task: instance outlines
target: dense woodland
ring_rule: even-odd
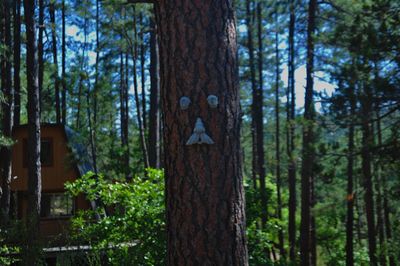
[[[252,0],[218,1],[161,0],[147,1],[123,0],[0,0],[1,104],[1,204],[0,265],[22,260],[25,265],[37,265],[42,256],[38,225],[40,209],[40,123],[62,123],[79,133],[90,154],[93,171],[66,186],[72,195],[84,193],[98,204],[92,211],[76,213],[71,226],[70,244],[89,243],[94,250],[84,256],[88,265],[171,265],[400,265],[400,0]],[[26,222],[16,221],[10,213],[10,200],[12,127],[21,124],[29,124],[29,218]],[[185,146],[198,116],[202,118],[214,144]],[[188,114],[179,109],[179,97],[187,95],[191,99]],[[205,99],[213,93],[220,98],[214,112]],[[79,265],[77,254],[64,258],[73,265]],[[110,243],[131,243],[137,243],[108,249]]]

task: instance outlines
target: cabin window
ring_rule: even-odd
[[[53,166],[53,140],[50,138],[42,138],[41,141],[41,151],[40,155],[41,159],[41,165],[46,167],[47,166]],[[28,167],[28,160],[27,156],[28,150],[28,146],[27,139],[24,139],[23,144],[23,154],[24,158],[23,159],[23,163],[24,167]]]
[[[73,215],[74,209],[74,201],[72,197],[64,193],[43,193],[41,199],[41,218],[51,218],[68,217]]]

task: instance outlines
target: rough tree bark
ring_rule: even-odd
[[[160,124],[160,113],[159,109],[160,99],[160,92],[159,69],[159,52],[157,40],[157,30],[156,25],[154,19],[155,19],[152,15],[150,22],[150,68],[150,99],[149,122],[149,163],[150,167],[156,168],[160,168],[160,132],[159,128]]]
[[[26,64],[28,99],[28,186],[28,202],[27,223],[28,233],[27,252],[25,260],[25,265],[35,265],[37,258],[34,251],[37,246],[37,242],[39,235],[40,202],[41,196],[41,174],[40,151],[40,105],[39,98],[38,75],[38,65],[37,50],[35,36],[36,28],[35,19],[35,1],[28,0],[24,0],[24,6],[27,41],[26,50],[27,48]]]
[[[2,26],[4,26],[2,40],[6,48],[5,55],[2,61],[2,85],[1,83],[2,91],[6,101],[1,104],[2,112],[2,127],[3,135],[8,138],[12,137],[13,118],[14,94],[12,83],[12,63],[11,59],[12,57],[11,26],[12,13],[11,9],[12,1],[6,0],[0,7],[4,16],[3,18],[4,22]],[[11,175],[11,164],[12,152],[11,147],[2,147],[0,152],[1,158],[1,179],[2,191],[0,205],[0,217],[1,219],[0,224],[7,223],[9,215],[11,189],[10,191]]]
[[[314,43],[315,21],[317,4],[317,0],[310,0],[308,8],[307,46],[307,62],[306,67],[307,71],[306,80],[305,103],[304,110],[303,141],[302,159],[301,180],[301,219],[300,242],[301,265],[306,266],[312,266],[315,260],[313,253],[313,247],[315,243],[312,239],[311,227],[312,223],[311,211],[313,188],[314,173],[313,172],[315,156],[314,145],[314,117],[315,115],[313,97],[313,92],[314,52]]]
[[[168,265],[247,265],[247,253],[245,238],[244,196],[242,182],[240,144],[240,111],[238,85],[237,52],[235,19],[233,1],[221,1],[159,0],[157,7],[157,22],[160,36],[161,66],[161,89],[163,112],[167,215],[168,243]],[[185,145],[193,132],[193,127],[198,119],[202,120],[207,133],[215,143],[211,145],[204,144]],[[186,111],[181,109],[179,103],[182,96],[190,97],[191,103]],[[207,102],[208,95],[216,95],[219,100],[216,108],[211,108]]]

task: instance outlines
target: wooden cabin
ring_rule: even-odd
[[[83,195],[73,198],[69,196],[65,193],[64,184],[68,181],[74,181],[79,177],[92,169],[88,155],[83,145],[79,144],[79,136],[66,126],[58,124],[41,124],[41,167],[42,187],[40,229],[40,233],[43,240],[47,240],[52,243],[62,243],[62,240],[69,227],[69,221],[72,216],[77,210],[90,208],[90,203],[85,199]],[[27,150],[28,128],[26,124],[19,126],[15,126],[13,130],[13,138],[17,143],[13,146],[12,159],[12,176],[14,177],[11,184],[12,196],[12,205],[14,205],[14,214],[17,218],[22,219],[26,218],[27,206],[28,173],[27,164],[28,166]]]

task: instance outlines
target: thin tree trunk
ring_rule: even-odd
[[[87,77],[86,76],[86,71],[85,60],[87,44],[87,34],[88,36],[87,27],[88,20],[86,17],[86,11],[85,9],[84,18],[85,16],[84,29],[84,41],[82,51],[81,59],[80,74],[78,86],[78,101],[77,105],[76,124],[76,128],[79,130],[81,126],[81,113],[80,115],[81,110],[83,87],[84,81]]]
[[[55,93],[55,101],[56,117],[56,121],[57,123],[61,123],[61,118],[60,99],[59,84],[58,67],[57,40],[56,29],[55,8],[55,3],[51,1],[50,0],[49,9],[50,19],[51,25],[52,39],[52,43],[53,61],[55,68],[53,75],[54,79]]]
[[[66,96],[67,92],[66,83],[66,72],[65,74],[66,68],[65,70],[66,64],[66,33],[65,12],[65,1],[63,0],[62,3],[62,100],[61,98],[62,104],[62,121],[65,126],[66,122]]]
[[[38,260],[36,251],[38,247],[37,243],[39,236],[39,223],[40,211],[41,189],[41,173],[40,150],[40,104],[39,97],[38,74],[38,61],[35,34],[36,29],[35,20],[35,1],[28,0],[24,0],[24,13],[27,39],[26,52],[27,81],[28,99],[28,159],[28,200],[27,219],[26,223],[28,230],[27,254],[25,258],[25,265],[35,265]]]
[[[39,0],[39,19],[38,24],[39,22],[38,29],[39,27],[38,40],[37,48],[38,50],[38,68],[39,74],[38,79],[39,93],[40,109],[42,112],[43,106],[42,97],[41,97],[43,90],[43,86],[44,66],[44,60],[43,56],[44,56],[43,35],[45,27],[44,22],[44,0]]]
[[[125,121],[125,126],[126,146],[126,157],[125,161],[127,169],[127,176],[130,181],[132,179],[132,175],[129,171],[130,167],[129,168],[130,162],[130,156],[129,135],[129,73],[130,75],[129,68],[129,54],[127,51],[125,54],[125,82],[124,89],[125,89],[124,93],[125,117],[124,115]]]
[[[371,132],[370,121],[370,116],[372,113],[371,93],[369,88],[365,84],[364,90],[364,94],[361,100],[362,118],[362,148],[361,152],[362,164],[362,171],[363,179],[362,183],[365,191],[364,197],[368,231],[368,242],[369,250],[370,266],[377,266],[376,248],[375,213],[374,206],[372,180],[371,159],[371,155],[370,148],[373,144],[373,136]]]
[[[387,191],[386,174],[382,171],[382,167],[381,162],[378,162],[378,166],[379,176],[377,182],[381,182],[379,189],[380,197],[379,202],[381,202],[381,207],[380,214],[378,214],[378,217],[381,216],[380,223],[382,223],[380,227],[380,232],[379,232],[381,243],[380,241],[381,249],[382,254],[380,255],[385,257],[381,259],[381,264],[386,266],[386,250],[390,250],[391,246],[390,244],[391,238],[391,228],[389,216],[389,209],[387,195],[388,195]],[[378,103],[376,109],[376,114],[377,118],[376,121],[378,141],[378,146],[382,146],[383,142],[382,138],[382,134],[380,114],[380,107]],[[389,251],[389,266],[396,266],[395,261],[393,256]],[[386,234],[386,239],[384,238]]]
[[[280,115],[279,104],[280,106],[279,96],[280,86],[279,88],[280,76],[280,63],[279,44],[278,21],[278,10],[276,7],[275,36],[275,55],[276,59],[275,66],[275,122],[276,120],[275,129],[275,139],[276,173],[277,202],[277,215],[279,220],[282,220],[282,210],[281,187],[282,184],[281,179],[281,164],[280,141]],[[284,241],[284,237],[282,228],[280,228],[278,233],[279,243],[280,255],[284,257],[285,256]],[[258,10],[259,21],[261,18],[261,10]],[[262,39],[259,34],[259,43],[262,43]],[[262,25],[259,24],[259,31],[261,31]],[[258,9],[260,9],[260,3],[258,3]],[[262,74],[262,72],[259,73]]]
[[[313,203],[312,195],[313,181],[314,176],[313,169],[315,157],[314,144],[314,114],[313,91],[314,56],[314,42],[315,20],[317,4],[316,0],[310,0],[308,8],[307,46],[307,61],[306,70],[307,68],[304,114],[303,137],[302,165],[301,176],[301,220],[300,243],[301,265],[306,266],[313,266],[314,259],[312,255],[313,253],[313,249],[312,245],[316,245],[312,240],[311,229],[312,219],[310,210]]]
[[[264,132],[263,109],[263,49],[262,36],[261,5],[258,5],[257,9],[258,15],[258,36],[259,48],[258,61],[259,83],[259,88],[256,87],[254,109],[255,128],[256,132],[257,156],[257,164],[258,172],[260,183],[260,192],[262,209],[261,216],[262,221],[262,225],[265,226],[268,218],[268,203],[266,191],[266,176],[265,163],[264,140]]]
[[[20,123],[21,98],[20,91],[20,67],[21,45],[21,0],[15,0],[13,7],[14,25],[14,51],[13,55],[14,67],[14,125],[19,125]]]
[[[358,196],[354,198],[354,205],[356,214],[357,212],[357,217],[356,221],[357,221],[356,227],[357,237],[357,242],[359,247],[363,247],[363,243],[362,243],[364,236],[363,238],[363,233],[361,232],[363,228],[362,217],[362,207],[360,203],[361,201]],[[354,178],[354,191],[360,191],[361,180],[357,177],[359,176],[357,174]],[[357,162],[356,160],[355,163]]]
[[[92,157],[93,167],[96,175],[98,171],[97,166],[97,148],[96,144],[97,142],[96,138],[97,122],[97,108],[98,110],[97,103],[98,88],[99,70],[99,56],[100,52],[99,35],[99,8],[100,10],[99,2],[100,1],[96,0],[96,15],[95,19],[96,27],[96,48],[95,71],[95,77],[93,93],[92,97],[93,99],[93,123],[90,128],[91,130],[90,136],[91,138],[91,143]]]
[[[100,46],[100,40],[99,36],[100,26],[99,27],[100,20],[99,16],[100,8],[100,1],[96,0],[96,15],[95,19],[96,29],[96,49],[95,70],[95,81],[94,86],[93,103],[94,115],[93,113],[94,131],[94,136],[96,136],[97,120],[97,108],[98,110],[97,98],[99,87],[98,89],[99,71],[99,66]]]
[[[90,145],[92,162],[93,170],[96,175],[97,175],[98,171],[97,166],[97,156],[95,148],[94,132],[92,120],[91,106],[90,97],[91,93],[90,86],[90,82],[89,80],[89,84],[86,97],[87,101],[87,114],[89,130],[90,141]]]
[[[354,125],[350,124],[349,128],[348,139],[348,144],[347,167],[347,209],[346,232],[346,266],[354,266],[354,246],[353,242],[354,236],[353,237],[354,219],[354,201],[355,197],[353,185],[354,180],[353,176],[354,160]],[[350,113],[351,117],[355,118],[355,101],[354,96],[352,93],[350,103],[351,107]]]
[[[145,52],[146,54],[145,47],[143,29],[144,21],[142,12],[140,12],[139,16],[139,20],[142,26],[140,29],[139,33],[140,51],[140,63],[141,81],[141,85],[142,89],[141,92],[142,100],[141,98],[142,108],[142,115],[143,127],[146,132],[147,127],[146,108],[146,100],[145,79]]]
[[[360,206],[360,201],[358,197],[357,196],[354,200],[355,210],[357,214],[357,220],[356,218],[357,224],[356,223],[357,240],[358,244],[360,247],[363,246],[363,242],[362,244],[363,239],[362,232],[361,232],[363,228],[362,217],[362,206]],[[354,184],[355,186],[354,191],[359,191],[360,189],[359,187],[361,182],[359,178],[358,179],[356,174]]]
[[[263,78],[262,71],[263,67],[262,62],[263,62],[262,51],[259,55],[259,68],[260,80],[259,89],[257,88],[255,63],[254,54],[253,34],[254,18],[253,12],[251,9],[251,0],[246,0],[246,21],[248,29],[248,38],[249,62],[253,102],[252,103],[252,134],[253,142],[252,146],[253,148],[253,174],[254,186],[256,189],[256,180],[259,179],[262,211],[261,215],[262,225],[264,227],[266,223],[268,215],[265,177],[264,152],[263,118]],[[260,43],[258,48],[262,50],[262,43]]]
[[[396,264],[394,256],[392,252],[390,252],[392,248],[391,246],[392,236],[391,226],[390,219],[390,211],[389,207],[388,198],[386,174],[384,173],[383,172],[381,182],[382,180],[383,194],[383,219],[386,236],[386,242],[389,252],[389,265],[391,266],[395,266]],[[377,117],[377,121],[378,145],[381,146],[383,142],[382,141],[382,136],[381,121],[379,117],[379,112],[378,110]]]
[[[128,93],[127,86],[127,80],[125,74],[127,74],[125,68],[128,68],[128,59],[127,57],[124,64],[124,55],[121,51],[120,60],[121,60],[120,65],[120,73],[121,77],[120,90],[120,112],[121,134],[121,143],[124,150],[124,161],[125,177],[129,179],[129,157],[128,134],[128,113],[127,98],[128,98],[127,91]]]
[[[375,184],[376,196],[375,200],[376,204],[377,227],[379,242],[379,251],[378,253],[380,266],[385,266],[387,265],[386,256],[386,247],[385,249],[386,241],[385,236],[384,221],[382,193],[381,185],[382,181],[382,170],[380,164],[380,162],[375,162],[374,167],[375,165]],[[377,134],[378,140],[378,144],[379,142],[379,133]],[[379,111],[378,113],[377,112],[379,118]]]
[[[11,138],[12,136],[14,96],[14,89],[12,85],[12,62],[11,60],[12,56],[11,27],[12,14],[11,7],[11,1],[6,0],[0,8],[2,9],[4,17],[3,16],[4,22],[3,38],[6,49],[2,70],[2,90],[5,98],[5,102],[1,104],[2,110],[2,128],[4,137]],[[2,169],[0,177],[2,181],[2,192],[0,204],[0,216],[1,220],[0,224],[5,224],[8,222],[10,206],[10,199],[11,191],[10,187],[11,181],[11,164],[12,152],[11,147],[1,147],[1,165]]]
[[[253,15],[251,9],[251,0],[246,0],[246,15],[247,37],[247,45],[249,57],[250,81],[252,93],[251,118],[252,119],[251,124],[252,146],[252,175],[253,185],[256,190],[257,186],[257,178],[259,170],[258,171],[257,148],[256,128],[255,115],[255,107],[257,95],[256,75],[254,55],[253,32],[253,26],[254,22]]]
[[[160,132],[159,128],[160,124],[160,114],[159,110],[160,98],[159,66],[159,51],[157,41],[157,30],[153,15],[152,15],[150,22],[150,26],[151,30],[150,35],[150,80],[151,84],[150,91],[150,100],[149,123],[149,163],[150,167],[156,168],[160,168]]]
[[[147,145],[145,137],[145,130],[143,126],[141,109],[140,104],[138,91],[137,70],[137,60],[138,56],[137,37],[138,37],[137,33],[137,29],[136,16],[134,16],[134,39],[135,37],[133,51],[134,56],[133,61],[133,67],[134,89],[134,94],[136,105],[137,120],[138,124],[141,144],[143,156],[144,164],[145,168],[149,168],[149,160],[148,156]]]
[[[295,0],[291,0],[290,5],[290,11],[289,34],[288,41],[289,45],[288,66],[288,88],[287,107],[288,137],[287,141],[288,167],[289,200],[288,204],[289,208],[288,239],[289,237],[289,251],[290,261],[294,262],[296,259],[296,209],[297,205],[296,194],[296,162],[294,157],[295,143],[295,128],[294,124],[295,114],[295,81],[294,77],[295,67],[295,49],[294,45],[295,23]]]
[[[161,67],[161,89],[163,110],[167,220],[167,265],[248,265],[245,238],[244,194],[242,183],[240,145],[240,110],[239,99],[235,15],[232,1],[209,1],[172,0],[160,1],[157,7],[157,21],[160,35]],[[186,145],[193,133],[193,127],[200,119],[204,122],[205,133],[213,140],[214,144],[202,144]],[[192,103],[187,110],[180,110],[179,101],[182,96],[190,97]],[[219,100],[215,110],[206,103],[208,95],[216,95]]]
[[[124,148],[126,144],[125,138],[126,140],[125,131],[125,115],[126,113],[124,107],[125,109],[124,98],[124,91],[125,78],[124,76],[125,72],[124,67],[123,54],[121,51],[120,58],[120,120],[121,128],[120,132],[121,136],[121,140],[122,148]]]
[[[311,212],[310,235],[310,248],[311,252],[310,255],[311,265],[316,266],[317,264],[317,248],[316,227],[316,220],[314,212]],[[315,188],[315,178],[313,175],[311,182],[311,194],[310,192],[311,200],[311,209],[313,209],[314,208],[316,203],[315,198],[316,200],[315,193],[316,195]]]

